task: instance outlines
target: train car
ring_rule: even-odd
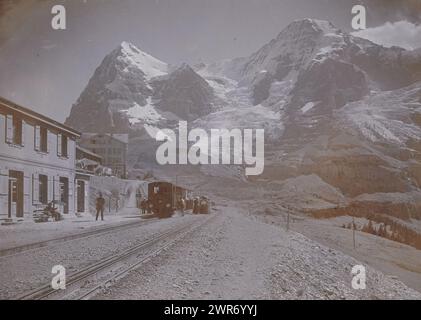
[[[151,182],[148,186],[148,200],[154,214],[160,218],[168,218],[173,214],[177,207],[178,203],[180,203],[181,199],[186,199],[188,192],[189,191],[181,187],[168,182]]]
[[[149,204],[152,208],[153,213],[160,218],[165,218],[169,217],[173,214],[174,210],[173,185],[173,184],[166,182],[153,182],[149,183],[148,190],[148,196]]]

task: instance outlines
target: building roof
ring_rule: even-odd
[[[83,152],[84,153],[88,154],[94,157],[96,157],[102,159],[102,156],[99,155],[93,152],[78,145],[76,145],[76,149],[77,149]]]
[[[21,114],[25,115],[29,117],[45,123],[56,128],[71,134],[72,135],[78,137],[82,134],[74,129],[64,124],[54,120],[32,110],[25,107],[19,105],[0,96],[0,106],[3,106]]]

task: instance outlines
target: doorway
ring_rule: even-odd
[[[77,182],[77,212],[85,212],[85,181],[79,180]]]
[[[59,181],[60,185],[60,202],[62,203],[63,207],[63,212],[64,214],[68,214],[69,212],[69,179],[65,177],[60,177]]]
[[[15,217],[22,218],[24,214],[24,192],[23,187],[24,177],[24,173],[20,171],[15,171],[11,170],[9,171],[8,192],[8,217],[11,218]]]

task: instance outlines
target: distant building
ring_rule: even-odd
[[[76,207],[75,209],[78,214],[87,213],[90,211],[89,204],[89,185],[91,178],[91,176],[96,174],[98,169],[101,168],[102,161],[102,157],[92,152],[77,145],[76,148],[76,183],[75,181],[76,189]]]
[[[81,147],[77,145],[76,148],[76,170],[78,171],[82,171],[87,173],[94,174],[96,169],[100,166],[102,165],[103,161],[102,157],[100,155],[96,154],[89,150]]]
[[[102,165],[112,169],[112,174],[118,177],[126,178],[127,174],[127,164],[128,142],[129,138],[128,134],[113,134],[91,133],[83,133],[79,140],[79,145],[84,148],[102,157]]]
[[[75,189],[75,181],[76,139],[80,137],[80,133],[69,127],[42,115],[0,97],[0,219],[21,219],[32,216],[33,210],[42,208],[52,201],[56,203],[62,213],[67,214],[74,213],[76,200]]]

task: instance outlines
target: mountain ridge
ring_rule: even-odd
[[[298,203],[293,198],[274,193],[272,198],[310,212],[350,206],[354,200],[361,204],[362,199],[387,203],[388,195],[407,194],[413,203],[418,203],[421,181],[421,81],[421,56],[417,50],[409,51],[398,47],[386,48],[367,40],[350,35],[336,28],[330,22],[312,19],[296,20],[285,28],[276,37],[249,56],[206,65],[169,67],[155,77],[145,77],[137,64],[133,64],[133,72],[123,72],[125,66],[117,59],[117,69],[101,67],[98,75],[116,75],[121,89],[113,92],[103,83],[91,85],[81,96],[81,101],[87,97],[99,105],[94,109],[107,111],[111,118],[122,116],[121,128],[129,130],[134,137],[131,143],[131,165],[139,167],[153,166],[156,173],[163,172],[170,177],[174,170],[154,166],[152,156],[155,144],[142,138],[142,128],[146,129],[148,139],[152,139],[157,129],[175,125],[180,120],[189,120],[189,126],[207,129],[218,128],[264,128],[266,145],[265,172],[259,177],[250,178],[247,182],[251,188],[258,186],[265,189],[271,198],[272,183],[288,180],[288,188],[296,182],[308,197],[306,201]],[[224,177],[224,182],[232,178],[244,183],[245,179],[238,176],[240,168],[219,170],[200,166],[179,169],[185,174],[189,172],[207,179],[212,176]],[[408,209],[408,203],[403,202],[396,206],[396,216],[420,218],[415,205]],[[315,185],[320,182],[320,190],[335,190],[326,201],[319,201],[324,192],[315,195]],[[235,196],[229,190],[215,180],[216,184],[206,183],[209,188],[222,188],[221,192]],[[75,107],[76,119],[82,110],[87,104],[81,103]],[[311,178],[312,188],[307,190],[304,182]],[[130,56],[137,51],[126,44]],[[382,207],[369,204],[370,209]],[[382,195],[377,197],[363,196],[375,194]]]
[[[81,131],[97,132],[129,132],[145,124],[150,125],[160,124],[184,117],[189,120],[195,118],[188,116],[195,111],[197,117],[211,111],[215,99],[212,89],[207,84],[192,68],[184,64],[178,67],[172,68],[167,64],[142,51],[128,41],[123,41],[119,46],[106,56],[96,70],[78,99],[71,109],[70,115],[66,119],[65,123]],[[184,94],[180,95],[186,85],[189,90],[184,89]],[[174,104],[176,94],[177,105]],[[187,110],[183,110],[183,106],[187,106]]]

